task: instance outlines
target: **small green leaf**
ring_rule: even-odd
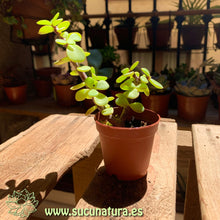
[[[116,80],[116,83],[120,83],[124,81],[124,80],[130,76],[127,75],[123,75],[119,76]]]
[[[140,78],[138,77],[140,77],[140,73],[136,71],[135,73],[136,77]]]
[[[105,76],[98,76],[94,74],[92,74],[92,78],[95,80],[99,81],[102,80],[106,81],[108,78]]]
[[[88,88],[93,89],[94,88],[96,83],[97,83],[92,77],[88,77],[85,79],[85,83]]]
[[[88,96],[92,97],[96,97],[99,93],[97,90],[93,89],[92,89],[88,92]]]
[[[133,84],[134,78],[129,78],[131,79],[128,79],[120,85],[120,88],[123,90],[130,90],[135,87],[135,86],[134,82]]]
[[[77,70],[74,70],[70,72],[70,75],[74,76],[78,76],[79,74]]]
[[[136,88],[139,92],[143,92],[149,87],[144,83],[143,82],[141,83],[140,84],[136,86]]]
[[[148,76],[146,77],[150,77],[150,71],[149,73],[148,69],[144,68],[141,68],[142,72],[146,75]]]
[[[137,112],[138,113],[142,113],[143,112],[145,108],[144,107],[141,103],[137,102],[133,102],[135,103],[132,103],[129,105],[133,111]]]
[[[63,20],[61,17],[60,19],[54,20],[52,23],[53,26],[56,26],[62,22]]]
[[[158,89],[163,89],[163,87],[160,83],[155,80],[151,78],[149,81],[152,85]]]
[[[136,61],[135,64],[134,62],[130,68],[130,71],[134,70],[137,66],[139,63],[139,61]]]
[[[95,73],[95,69],[96,68],[92,67],[91,68],[92,78],[94,74],[96,77]]]
[[[82,90],[78,90],[76,93],[75,97],[76,101],[81,101],[85,100],[88,95],[89,89],[80,89]]]
[[[69,42],[70,41],[74,41],[78,42],[81,41],[81,34],[77,32],[73,32],[69,34],[68,37],[68,44]]]
[[[85,86],[85,82],[83,82],[81,83],[71,87],[70,89],[73,90],[77,90],[83,88]]]
[[[86,58],[85,53],[82,48],[77,45],[71,45],[71,46],[73,50],[70,50],[69,46],[66,51],[67,52],[67,56],[74,62],[78,63],[79,61],[79,63],[84,61]]]
[[[115,98],[113,96],[109,96],[111,97],[108,97],[108,101],[110,102],[114,100]]]
[[[119,106],[122,107],[126,107],[130,104],[129,103],[126,97],[122,94],[116,99],[115,103]]]
[[[108,102],[108,97],[101,93],[99,93],[98,96],[94,97],[94,101],[96,105],[101,106],[105,106]]]
[[[124,74],[128,73],[130,70],[129,68],[125,68],[121,70],[121,73]]]
[[[67,39],[68,38],[68,34],[70,34],[66,31],[64,32],[63,32],[60,34],[62,38]]]
[[[148,81],[145,75],[142,75],[140,78],[141,82],[146,83],[148,83]]]
[[[150,94],[150,92],[148,87],[148,85],[144,91],[143,91],[146,96],[149,96]]]
[[[46,25],[50,26],[51,24],[52,23],[48,20],[40,20],[36,22],[38,23],[36,24],[41,25]]]
[[[59,18],[60,13],[58,11],[52,19],[51,22],[52,23]]]
[[[90,71],[91,67],[87,66],[79,66],[81,67],[77,67],[77,70],[80,72],[86,72]]]
[[[88,116],[89,115],[97,109],[97,106],[95,105],[93,106],[86,111],[85,115]]]
[[[67,43],[65,40],[61,39],[56,39],[55,42],[60,45],[66,45]]]
[[[102,110],[101,114],[105,116],[108,116],[113,114],[114,113],[114,109],[111,107],[109,108],[105,108],[107,109]]]
[[[107,90],[109,88],[109,84],[105,81],[103,80],[101,80],[97,82],[96,89],[99,90]]]
[[[63,32],[63,31],[67,30],[70,25],[70,22],[68,21],[64,21],[60,23],[57,27],[59,32]]]
[[[41,35],[42,35],[54,32],[54,28],[51,26],[46,25],[46,26],[41,27],[38,33]]]
[[[135,89],[137,88],[133,89],[124,93],[125,94],[127,98],[132,99],[136,99],[139,95],[139,93],[137,89]]]
[[[65,63],[70,62],[70,59],[67,57],[65,57],[53,63],[56,65],[61,65]]]

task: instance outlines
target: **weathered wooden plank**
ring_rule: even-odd
[[[200,202],[202,219],[210,220],[215,219],[220,219],[220,169],[220,126],[216,125],[204,125],[196,124],[192,126],[195,157],[198,185]]]
[[[95,127],[95,123],[93,117],[62,115],[51,115],[33,126],[24,132],[6,142],[0,146],[0,219],[19,219],[19,216],[15,216],[8,214],[9,208],[6,204],[9,194],[12,194],[14,190],[19,190],[26,189],[30,192],[34,192],[35,196],[38,201],[41,201],[55,185],[56,183],[64,173],[67,170],[75,163],[79,160],[85,157],[90,156],[99,141],[98,134]]]
[[[176,171],[177,147],[177,123],[161,122],[157,133],[155,136],[155,140],[152,154],[147,176],[136,181],[119,181],[115,178],[106,174],[104,166],[101,166],[98,170],[95,177],[83,196],[78,203],[76,207],[78,209],[82,208],[87,210],[87,214],[89,213],[88,209],[95,208],[126,208],[130,212],[135,209],[136,211],[136,217],[132,216],[111,217],[111,219],[175,219]],[[98,217],[93,216],[89,217],[84,216],[83,219],[106,219],[106,216]],[[72,216],[68,219],[81,219],[82,217],[77,218]],[[139,216],[137,215],[143,212],[143,216]]]

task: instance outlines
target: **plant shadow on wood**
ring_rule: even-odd
[[[97,171],[95,176],[93,180],[84,194],[83,199],[88,203],[96,207],[105,208],[111,207],[112,208],[122,208],[135,203],[141,199],[145,194],[147,190],[147,185],[146,176],[140,179],[133,181],[120,181],[114,176],[109,176],[106,172],[105,167],[100,167]]]
[[[0,189],[0,200],[1,200],[7,196],[10,195],[12,195],[14,191],[21,191],[25,189],[30,193],[34,192],[35,199],[39,201],[40,202],[43,200],[50,191],[52,189],[53,189],[57,181],[57,174],[58,173],[54,172],[46,175],[45,179],[41,178],[42,179],[38,179],[32,182],[28,179],[26,179],[19,183],[18,182],[17,184],[15,179],[10,180],[5,183],[6,186],[5,189]]]

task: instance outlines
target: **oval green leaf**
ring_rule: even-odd
[[[133,102],[135,103],[132,103],[129,105],[132,110],[138,113],[142,113],[143,112],[145,108],[144,108],[143,104],[142,104],[138,102]]]
[[[60,45],[66,45],[67,43],[65,40],[61,39],[56,39],[55,42]]]
[[[48,20],[40,20],[36,22],[38,23],[36,24],[41,25],[46,25],[50,26],[51,24],[52,23]]]
[[[129,103],[127,99],[124,95],[120,95],[115,101],[116,105],[120,106],[121,107],[126,107],[130,104]]]
[[[61,65],[65,63],[70,62],[70,59],[67,57],[65,57],[53,63],[56,65]]]
[[[54,28],[51,26],[46,25],[46,26],[41,27],[38,33],[41,35],[42,35],[54,32]]]
[[[77,90],[83,88],[85,86],[85,82],[83,82],[81,83],[71,87],[70,89],[73,90]]]
[[[81,41],[81,37],[82,38],[80,33],[76,32],[73,32],[69,34],[68,37],[68,43],[70,41],[74,41],[78,42]]]
[[[125,68],[121,70],[121,73],[124,74],[128,73],[130,70],[129,68]]]
[[[97,90],[93,89],[92,89],[88,92],[88,96],[92,97],[96,97],[99,93]]]
[[[148,69],[144,68],[141,68],[142,72],[146,75],[148,76],[146,77],[150,77],[150,73]]]
[[[130,71],[134,70],[137,66],[139,63],[139,61],[136,61],[135,64],[134,62],[130,68]]]
[[[114,109],[111,107],[109,108],[107,108],[101,111],[101,114],[105,116],[108,116],[113,114],[114,113]]]
[[[95,105],[93,106],[86,111],[85,115],[87,116],[94,112],[97,108],[97,106]]]
[[[79,74],[77,70],[74,70],[70,72],[70,75],[74,76],[78,76]]]
[[[66,51],[67,52],[67,56],[74,62],[83,62],[86,58],[85,54],[82,48],[77,45],[70,45],[73,47],[70,47],[74,50],[72,50],[68,47]]]
[[[61,19],[54,20],[52,23],[53,26],[57,26],[59,24],[63,21],[63,18],[59,18]]]
[[[92,77],[88,77],[85,79],[85,83],[87,87],[91,89],[95,87],[95,81]]]
[[[149,81],[155,88],[159,89],[163,89],[163,86],[157,81],[151,78]]]
[[[146,83],[148,83],[148,81],[145,75],[142,75],[140,78],[141,82]]]
[[[89,89],[80,89],[82,90],[78,90],[76,93],[75,98],[77,101],[81,101],[85,100],[88,95]]]
[[[120,76],[116,79],[116,83],[121,83],[122,82],[127,78],[129,77],[126,75],[122,75]]]
[[[68,21],[64,21],[60,23],[57,27],[59,32],[63,32],[63,31],[67,30],[70,25],[70,22]]]
[[[109,88],[109,84],[104,80],[101,80],[97,82],[96,89],[99,90],[107,90]]]
[[[94,97],[94,101],[96,105],[101,106],[105,106],[108,102],[108,97],[101,93],[99,93],[98,96]]]
[[[138,98],[139,94],[138,90],[136,89],[137,88],[133,89],[129,91],[125,92],[126,97],[130,99],[134,99]]]
[[[87,66],[79,66],[81,67],[77,67],[77,70],[80,72],[86,72],[90,71],[91,67]]]
[[[135,86],[134,82],[133,84],[134,78],[129,78],[131,79],[128,79],[120,85],[120,88],[123,90],[130,90],[135,87]]]

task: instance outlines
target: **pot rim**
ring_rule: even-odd
[[[209,97],[211,94],[200,96],[189,96],[179,93],[175,91],[177,95],[178,95],[191,98],[198,98],[205,97]]]
[[[95,122],[100,126],[102,126],[109,129],[116,130],[130,131],[133,130],[144,130],[144,129],[152,127],[156,125],[157,124],[159,124],[161,118],[159,114],[156,113],[156,112],[149,109],[144,108],[146,109],[144,110],[152,113],[155,114],[158,118],[155,122],[149,125],[144,126],[140,127],[129,128],[127,127],[119,127],[106,125],[98,121],[97,116],[98,118],[98,114],[102,114],[99,112],[97,113],[94,118]]]

